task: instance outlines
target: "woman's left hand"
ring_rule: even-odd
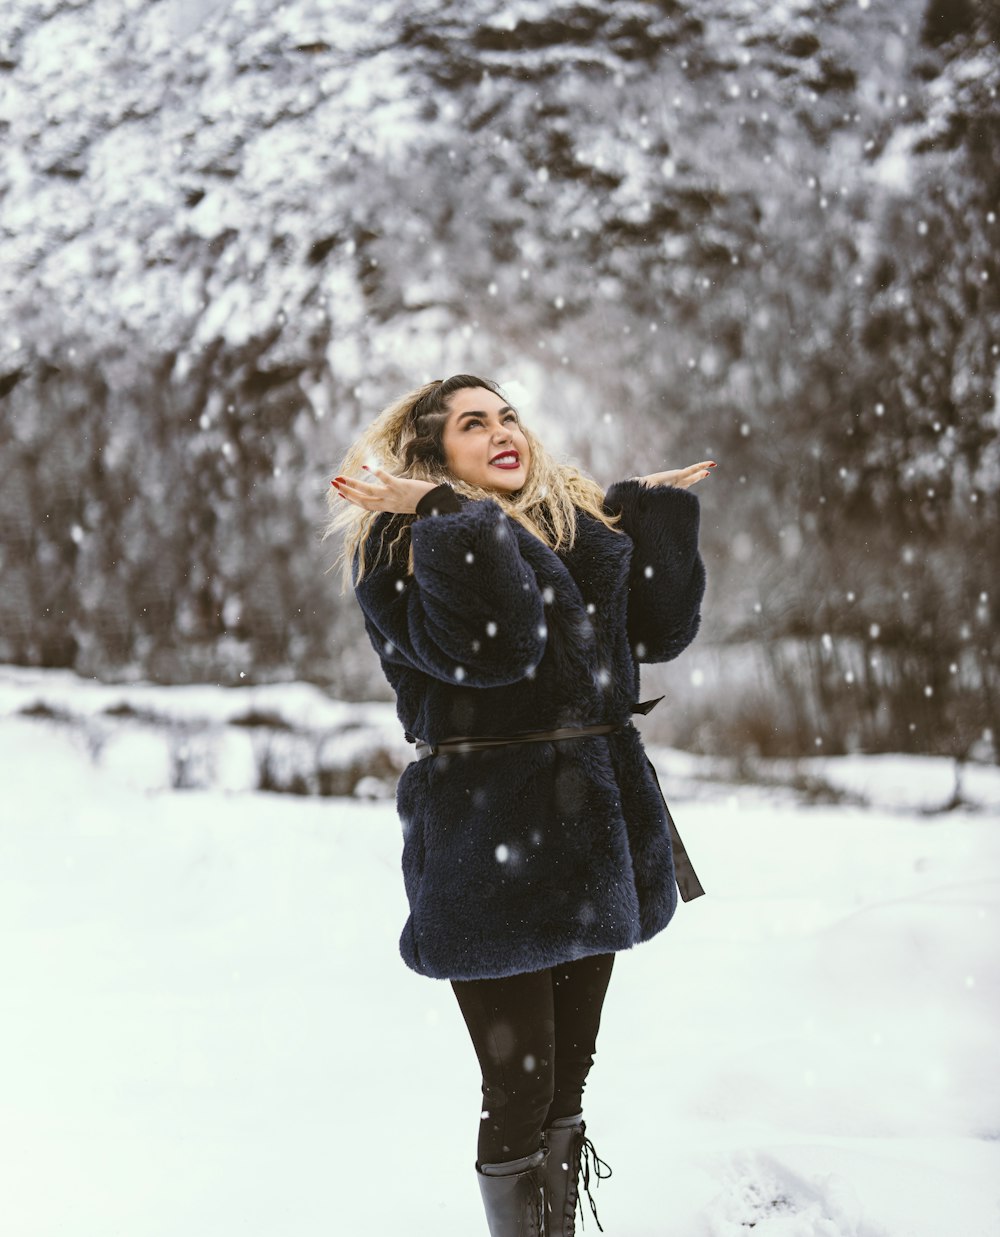
[[[705,461],[677,470],[669,470],[634,478],[649,487],[664,485],[672,486],[678,488],[688,488],[710,475],[710,470],[716,466],[715,461]]]

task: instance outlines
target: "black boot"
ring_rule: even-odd
[[[545,1168],[545,1180],[548,1203],[548,1222],[547,1237],[576,1237],[575,1219],[578,1200],[578,1184],[582,1166],[584,1188],[599,1230],[603,1232],[589,1188],[591,1166],[589,1156],[593,1157],[594,1174],[598,1181],[612,1175],[610,1167],[597,1155],[592,1143],[586,1136],[586,1126],[581,1113],[573,1116],[557,1119],[543,1131],[543,1146],[550,1152]],[[581,1225],[583,1211],[581,1203]]]
[[[518,1160],[502,1163],[477,1165],[477,1173],[491,1237],[546,1237],[545,1166],[549,1151],[543,1146],[537,1151]]]

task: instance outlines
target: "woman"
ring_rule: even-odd
[[[589,1199],[590,1152],[599,1178],[602,1165],[585,1133],[581,1104],[615,952],[649,939],[665,927],[676,909],[678,880],[685,900],[703,892],[683,852],[631,716],[637,709],[638,663],[670,660],[689,644],[697,632],[706,573],[697,547],[699,504],[689,487],[709,475],[713,461],[616,483],[606,495],[575,468],[555,463],[491,380],[459,375],[415,390],[385,410],[348,454],[330,495],[335,514],[327,532],[346,531],[344,570],[397,701],[398,715],[418,754],[399,779],[396,798],[403,831],[402,867],[410,912],[399,943],[404,962],[420,974],[450,980],[483,1070],[483,1101],[476,1167],[491,1237],[573,1234],[580,1168]]]

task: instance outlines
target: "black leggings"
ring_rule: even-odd
[[[451,981],[481,1065],[483,1101],[478,1140],[478,1166],[519,1159],[539,1149],[542,1130],[555,1119],[580,1113],[586,1077],[593,1062],[601,1012],[614,961],[614,953],[588,956],[544,970],[498,979]]]

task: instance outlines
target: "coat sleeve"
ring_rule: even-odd
[[[606,492],[605,507],[610,512],[622,514],[620,526],[634,543],[628,587],[628,635],[639,662],[666,662],[678,656],[694,639],[700,626],[700,606],[705,591],[706,571],[698,547],[700,500],[688,489],[670,486],[649,487],[637,480],[617,482]]]
[[[414,572],[408,576],[404,558],[380,559],[355,588],[370,638],[382,661],[417,669],[440,680],[472,687],[490,687],[511,684],[533,673],[544,652],[546,640],[543,599],[534,574],[521,555],[515,530],[498,505],[491,499],[466,501],[455,510],[445,503],[439,513],[416,519],[411,526]],[[374,525],[366,550],[366,560],[372,563],[385,522],[381,517]]]

